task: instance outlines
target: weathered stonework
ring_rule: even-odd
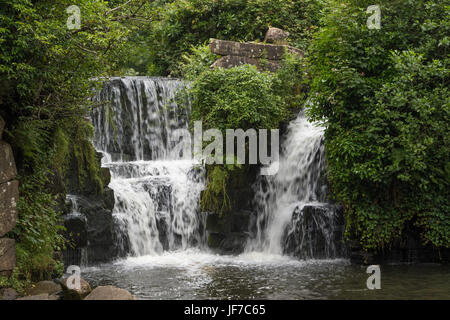
[[[210,51],[215,54],[223,56],[216,61],[211,65],[211,68],[215,68],[219,67],[226,68],[230,68],[246,64],[254,65],[261,71],[269,71],[274,72],[278,70],[281,64],[281,60],[286,51],[287,52],[303,57],[303,53],[299,49],[283,44],[289,33],[277,28],[270,28],[266,35],[266,40],[273,43],[256,43],[250,42],[244,43],[232,41],[215,39],[210,39]]]
[[[12,150],[9,144],[3,141],[0,141],[0,184],[13,180],[16,176],[17,173],[14,159]]]
[[[234,56],[229,55],[222,57],[215,61],[211,66],[211,68],[218,68],[216,67],[229,68],[234,67],[246,64],[254,65],[260,70],[265,70],[269,71],[274,72],[280,67],[280,62],[276,60],[266,60],[246,57],[240,56]]]

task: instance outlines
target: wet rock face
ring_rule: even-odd
[[[226,214],[221,217],[215,213],[207,213],[206,228],[208,239],[208,247],[220,253],[229,254],[231,253],[238,254],[243,252],[249,235],[248,230],[249,222],[253,213],[247,210],[243,210]]]
[[[71,212],[63,216],[66,229],[66,236],[74,246],[63,253],[65,265],[80,265],[86,263],[97,263],[110,261],[114,256],[113,222],[112,211],[114,204],[114,192],[109,188],[105,188],[103,195],[89,196],[76,195],[77,211],[76,213]]]
[[[347,249],[344,244],[344,236],[345,224],[343,216],[342,207],[328,204],[319,204],[317,205],[306,205],[302,208],[296,208],[293,214],[291,222],[286,231],[286,236],[284,242],[284,253],[295,256],[302,259],[307,259],[312,258],[316,259],[346,257],[347,255]]]

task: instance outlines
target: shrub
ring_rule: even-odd
[[[429,242],[438,247],[450,247],[450,218],[448,178],[449,158],[449,101],[448,36],[450,29],[448,5],[438,1],[380,1],[382,17],[380,30],[368,29],[366,8],[373,3],[369,1],[329,1],[329,10],[323,22],[324,26],[314,38],[309,56],[311,68],[312,82],[310,117],[314,120],[323,121],[326,128],[326,148],[330,181],[337,200],[344,204],[348,222],[347,235],[358,238],[366,249],[382,248],[390,245],[394,239],[400,238],[405,230],[420,232],[425,243]]]
[[[146,59],[155,75],[171,73],[177,77],[180,73],[177,67],[180,57],[189,51],[192,46],[197,46],[214,38],[237,41],[251,41],[255,40],[262,41],[269,26],[282,28],[290,32],[290,44],[305,50],[318,23],[321,6],[321,1],[313,0],[297,0],[291,1],[277,0],[177,0],[166,3],[161,9],[158,17],[152,25],[152,31],[147,38],[148,55]]]

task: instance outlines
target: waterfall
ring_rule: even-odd
[[[303,258],[333,258],[342,255],[342,247],[339,242],[342,234],[342,228],[339,217],[339,208],[327,203],[327,189],[322,177],[324,166],[323,128],[308,121],[301,112],[298,117],[289,124],[285,140],[282,144],[278,172],[271,176],[259,176],[257,180],[254,200],[257,216],[253,227],[255,236],[247,242],[246,252],[260,251],[272,254],[290,254]]]
[[[115,191],[115,202],[113,214],[115,219],[117,243],[120,254],[129,254],[136,256],[159,254],[166,250],[184,249],[204,243],[202,228],[204,222],[199,212],[199,203],[200,193],[203,188],[203,168],[195,162],[177,146],[191,143],[190,138],[179,134],[180,129],[187,129],[189,109],[177,105],[175,98],[176,92],[183,87],[183,83],[177,80],[164,78],[133,77],[111,78],[93,100],[99,105],[93,110],[92,119],[95,128],[94,146],[104,154],[102,165],[109,168],[111,173],[111,182],[109,186]]]

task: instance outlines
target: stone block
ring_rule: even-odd
[[[17,172],[14,159],[12,150],[10,145],[4,141],[0,141],[0,184],[9,181],[13,180],[16,176]]]
[[[17,202],[19,194],[18,185],[18,180],[13,180],[0,184],[0,237],[4,236],[5,234],[13,229],[16,223],[17,217]]]

